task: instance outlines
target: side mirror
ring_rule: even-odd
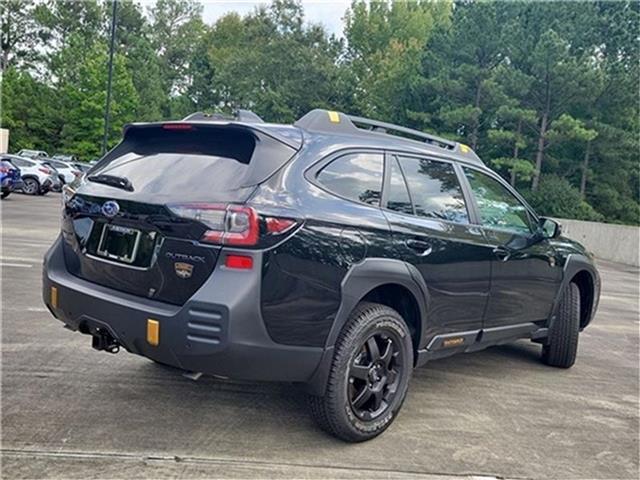
[[[543,238],[551,239],[556,238],[560,236],[562,232],[562,228],[560,224],[554,220],[546,217],[541,217],[539,222],[539,226],[540,232]]]

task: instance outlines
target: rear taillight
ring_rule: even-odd
[[[265,219],[266,229],[268,234],[282,234],[286,232],[292,228],[296,225],[296,221],[291,219],[275,217],[266,217]]]
[[[10,169],[6,167],[0,167],[0,173],[9,173],[10,171]]]
[[[228,204],[189,203],[168,205],[169,209],[177,216],[194,220],[204,224],[207,228],[201,239],[202,242],[233,246],[256,246],[261,240],[261,233],[265,243],[271,245],[278,241],[299,223],[295,220],[287,218],[268,216],[259,216],[254,208],[240,205]]]
[[[37,169],[41,172],[47,175],[50,175],[52,171],[44,167],[40,167],[42,168]]]
[[[204,204],[184,204],[168,206],[172,212],[181,217],[196,220],[204,224],[208,229],[202,236],[201,241],[209,243],[238,246],[252,246],[258,244],[259,232],[258,216],[254,208],[236,205]]]

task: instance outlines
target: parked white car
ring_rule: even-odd
[[[39,161],[34,159],[5,154],[0,158],[7,160],[20,169],[21,173],[22,181],[21,191],[26,194],[33,195],[44,195],[53,188],[56,181],[58,181],[56,172]]]
[[[43,157],[48,158],[48,156],[47,152],[38,150],[22,149],[16,155],[20,157],[27,158],[38,158]]]
[[[68,184],[73,182],[76,178],[82,175],[82,171],[74,166],[70,163],[55,159],[49,158],[38,158],[37,160],[41,161],[47,165],[55,168],[61,176],[64,184]]]

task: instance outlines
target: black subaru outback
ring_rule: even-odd
[[[196,114],[177,122],[127,125],[122,142],[98,162],[75,188],[65,191],[62,233],[45,256],[43,298],[53,315],[72,329],[92,336],[93,348],[114,353],[120,348],[187,371],[241,379],[298,382],[308,387],[312,415],[323,429],[347,441],[363,441],[382,433],[396,417],[406,395],[412,370],[430,360],[525,338],[541,344],[544,363],[565,368],[574,364],[579,333],[593,318],[599,298],[600,280],[591,258],[580,245],[560,236],[560,226],[553,220],[539,217],[515,191],[488,167],[467,146],[403,127],[329,111],[313,110],[291,126],[264,123],[251,112],[241,111],[232,119]]]

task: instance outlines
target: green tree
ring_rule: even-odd
[[[581,220],[600,221],[604,219],[603,215],[597,212],[587,203],[582,199],[578,190],[570,184],[567,180],[555,175],[542,176],[539,190],[535,192],[530,192],[526,195],[528,200],[537,211],[541,214],[547,216],[566,218],[573,218]]]
[[[61,132],[61,146],[67,152],[86,159],[94,158],[100,155],[104,124],[104,108],[106,97],[106,91],[104,87],[105,73],[108,55],[104,47],[96,46],[81,67],[77,82],[65,84],[62,94],[65,100],[65,122]],[[114,60],[113,83],[109,140],[110,147],[119,139],[124,124],[133,121],[138,104],[138,99],[131,75],[127,68],[126,59],[120,54],[116,54]]]
[[[422,52],[432,34],[439,28],[450,21],[451,2],[408,1],[382,2],[367,2],[360,0],[353,2],[351,8],[346,15],[345,35],[347,40],[347,58],[349,67],[353,70],[356,88],[353,94],[353,105],[358,112],[370,116],[402,123],[406,123],[414,106],[413,93],[422,84],[420,72]]]
[[[163,76],[163,87],[166,96],[184,93],[191,81],[188,77],[189,65],[205,30],[204,24],[202,20],[202,4],[198,3],[193,0],[158,0],[150,10],[150,37],[160,63],[160,70]]]
[[[11,146],[14,151],[23,148],[36,148],[51,151],[57,149],[58,134],[61,127],[61,111],[55,91],[50,87],[34,79],[29,73],[10,67],[3,74],[0,86],[1,93],[0,104],[0,127],[9,129]]]
[[[40,47],[41,29],[35,17],[36,3],[32,0],[3,0],[0,4],[0,71],[4,72],[8,67],[13,66],[27,69],[33,67],[33,63],[39,58],[38,47]]]

